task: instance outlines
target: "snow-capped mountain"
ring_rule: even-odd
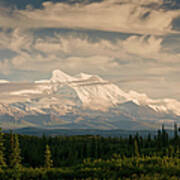
[[[30,126],[61,128],[96,128],[111,129],[122,128],[131,129],[154,128],[158,128],[163,122],[171,126],[173,121],[180,122],[180,102],[173,99],[169,99],[155,100],[151,99],[144,94],[140,94],[134,91],[125,92],[116,85],[108,81],[104,80],[100,76],[81,73],[75,76],[71,76],[59,70],[53,71],[50,79],[40,80],[33,83],[20,83],[14,84],[10,82],[5,85],[0,86],[0,91],[3,95],[0,103],[0,126],[7,128],[12,128]],[[5,91],[5,87],[9,90]]]
[[[120,103],[125,102],[126,98],[125,97],[125,93],[117,86],[109,82],[104,80],[98,76],[96,75],[91,75],[83,73],[81,73],[73,77],[70,76],[66,74],[59,70],[55,70],[54,72],[53,70],[52,76],[50,80],[44,80],[36,81],[36,84],[39,84],[37,89],[42,89],[43,92],[47,92],[49,94],[60,94],[66,96],[70,96],[70,95],[79,99],[83,106],[92,109],[100,109],[102,110],[106,108],[106,107],[110,107],[116,104]]]

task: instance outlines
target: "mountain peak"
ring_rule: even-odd
[[[92,77],[92,76],[93,75],[84,73],[80,73],[75,76],[75,77],[79,79],[84,79],[82,80],[87,79],[88,79]]]
[[[75,78],[77,78],[79,80],[84,80],[96,82],[105,82],[105,80],[104,80],[100,77],[97,75],[90,74],[84,73],[80,73],[76,75]]]
[[[51,82],[63,82],[72,81],[76,80],[76,79],[65,73],[58,69],[57,69],[53,71],[52,74]]]

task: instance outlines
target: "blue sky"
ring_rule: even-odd
[[[42,0],[0,0],[0,79],[6,79],[12,81],[32,81],[50,77],[51,72],[55,69],[59,69],[72,75],[82,72],[93,74],[97,74],[118,84],[124,91],[135,90],[139,92],[145,93],[151,97],[158,98],[174,98],[180,100],[180,95],[179,91],[180,83],[179,79],[180,73],[180,2],[176,0],[108,0],[104,1],[72,0],[65,1],[55,0],[48,1]]]

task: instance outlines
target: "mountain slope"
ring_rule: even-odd
[[[134,91],[125,92],[116,85],[109,82],[96,75],[92,75],[83,73],[73,76],[71,76],[59,70],[52,71],[52,75],[51,79],[36,81],[30,84],[14,84],[10,82],[4,87],[8,87],[8,91],[3,91],[4,95],[15,100],[7,103],[1,102],[0,107],[0,126],[6,128],[14,128],[30,126],[39,127],[59,128],[96,129],[132,129],[157,128],[164,122],[170,127],[174,121],[180,122],[180,104],[177,100],[169,99],[155,100],[151,99],[144,94],[140,94]]]

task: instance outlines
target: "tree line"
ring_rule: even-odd
[[[59,179],[62,177],[68,177],[68,179],[75,179],[72,177],[90,177],[95,173],[94,178],[100,177],[106,174],[106,177],[111,176],[111,172],[114,172],[114,176],[118,177],[121,176],[125,177],[127,169],[132,176],[134,172],[140,180],[141,175],[150,176],[145,173],[153,171],[155,176],[156,168],[154,171],[154,162],[159,165],[158,173],[161,169],[165,173],[165,168],[167,171],[172,168],[176,175],[175,177],[179,178],[180,174],[178,174],[180,166],[180,138],[178,134],[178,129],[177,124],[174,124],[174,134],[173,138],[170,138],[163,125],[161,129],[157,131],[157,134],[152,137],[151,134],[144,138],[138,135],[138,132],[135,136],[129,135],[129,138],[113,137],[89,136],[91,135],[83,136],[44,136],[40,137],[14,134],[12,131],[4,134],[0,131],[0,180],[3,176],[3,180],[14,177],[21,179],[29,177],[36,179],[42,179],[46,177],[53,176],[50,178]],[[14,173],[15,170],[20,173]],[[106,170],[109,174],[105,173]],[[47,173],[51,173],[48,176]]]
[[[45,155],[50,156],[53,163],[53,167],[57,167],[70,166],[83,162],[83,160],[88,158],[95,159],[101,158],[106,159],[111,158],[114,154],[118,154],[122,157],[145,156],[151,156],[156,155],[161,157],[166,155],[171,156],[179,156],[180,150],[180,138],[178,135],[178,129],[176,123],[174,126],[174,137],[170,139],[163,125],[161,130],[158,130],[156,135],[152,137],[150,133],[145,139],[137,134],[135,136],[129,135],[129,138],[113,137],[109,137],[107,138],[99,136],[89,136],[91,135],[83,136],[46,136],[44,135],[41,137],[22,135],[13,134],[12,132],[6,134],[0,133],[0,163],[2,166],[8,164],[9,167],[19,166],[20,162],[24,167],[44,167],[45,159]]]

